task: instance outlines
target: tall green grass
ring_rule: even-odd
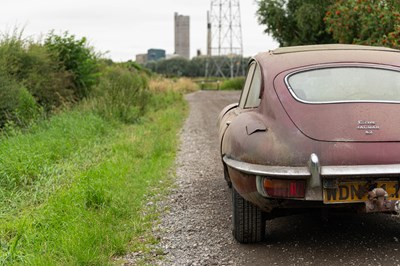
[[[164,193],[169,182],[177,145],[177,133],[186,114],[186,104],[183,99],[183,93],[197,89],[196,85],[189,79],[170,80],[157,78],[132,64],[114,63],[99,59],[93,48],[88,46],[85,38],[79,39],[66,33],[60,37],[50,33],[43,43],[23,38],[22,33],[0,36],[0,265],[106,265],[111,263],[112,258],[131,250],[144,249],[146,243],[155,241],[146,235],[156,214],[149,212],[146,203],[148,197]]]
[[[141,237],[151,226],[151,222],[156,214],[147,212],[144,216],[146,199],[151,195],[165,192],[165,185],[171,178],[170,172],[175,156],[177,144],[177,132],[181,126],[186,112],[186,105],[180,95],[172,97],[173,104],[154,109],[136,124],[124,124],[103,118],[96,113],[71,111],[53,117],[50,121],[42,123],[32,128],[30,133],[0,138],[0,264],[21,265],[106,265],[111,263],[113,257],[140,248],[153,239]]]
[[[220,88],[222,90],[242,90],[244,86],[245,80],[245,78],[243,77],[235,77],[237,78],[232,78],[224,80],[221,85]]]
[[[150,95],[148,87],[148,77],[143,73],[133,70],[133,71],[124,66],[115,65],[104,69],[99,83],[93,91],[89,100],[85,102],[87,108],[94,110],[102,116],[108,119],[116,119],[122,122],[129,123],[137,122],[137,121],[146,111],[146,107],[148,107],[148,100],[151,95]]]
[[[245,81],[245,77],[225,78],[210,77],[206,78],[197,78],[192,81],[196,82],[201,90],[242,90]]]

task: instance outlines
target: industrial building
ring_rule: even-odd
[[[176,54],[183,57],[187,59],[190,59],[190,18],[189,16],[179,15],[179,14],[175,12],[174,21],[175,19],[175,54]]]
[[[136,62],[140,64],[144,64],[147,63],[147,53],[145,54],[137,54],[136,57]]]
[[[148,62],[153,61],[158,61],[162,59],[165,59],[166,55],[166,51],[162,49],[149,49],[147,53],[147,60]]]

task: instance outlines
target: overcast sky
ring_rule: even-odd
[[[134,59],[136,54],[146,53],[148,48],[156,48],[165,49],[168,55],[174,53],[174,12],[190,16],[191,44],[191,57],[195,56],[198,49],[206,54],[207,12],[210,8],[211,0],[77,0],[2,0],[0,11],[0,33],[12,32],[16,27],[20,29],[24,28],[24,37],[34,37],[35,40],[53,30],[58,34],[66,31],[79,37],[87,37],[91,44],[100,52],[108,52],[105,56],[119,62]],[[263,33],[263,27],[258,25],[256,15],[257,5],[254,0],[240,0],[244,56],[254,55],[259,52],[275,48],[279,45],[268,36]]]

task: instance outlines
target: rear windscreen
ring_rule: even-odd
[[[332,68],[315,69],[292,74],[286,77],[286,82],[293,96],[301,101],[309,103],[351,102],[400,102],[400,72],[393,70],[368,67],[336,67]]]

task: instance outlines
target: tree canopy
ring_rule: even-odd
[[[265,32],[271,34],[273,38],[279,42],[281,46],[304,45],[306,44],[343,43],[373,45],[385,46],[395,48],[400,48],[400,1],[396,0],[257,0],[259,7],[257,12],[259,23],[266,26]]]
[[[397,0],[337,0],[334,4],[329,7],[325,19],[327,31],[333,35],[334,39],[341,43],[350,43],[372,45],[380,45],[395,48],[400,48],[400,44],[399,40],[400,34],[400,2]]]
[[[190,60],[180,57],[176,57],[169,59],[157,61],[151,61],[145,64],[145,67],[156,73],[162,74],[168,77],[215,77],[222,76],[229,77],[231,74],[230,65],[227,63],[232,59],[236,64],[236,66],[243,66],[244,69],[246,65],[250,58],[236,57],[230,58],[222,56],[214,56],[212,57],[196,57]],[[244,75],[244,71],[240,68],[236,68],[235,76],[239,76]],[[215,66],[220,65],[219,69]]]
[[[329,6],[335,2],[334,0],[257,0],[259,7],[257,13],[259,23],[266,26],[265,32],[272,35],[275,40],[278,41],[281,46],[287,46],[335,42],[333,39],[331,34],[325,30],[325,26],[324,17]]]

